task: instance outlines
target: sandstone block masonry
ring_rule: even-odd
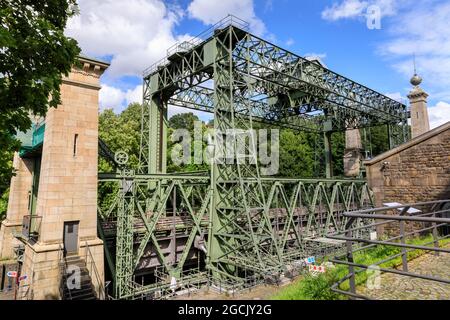
[[[79,57],[80,64],[73,67],[68,76],[63,77],[61,88],[61,106],[49,109],[45,118],[45,131],[41,154],[34,157],[41,157],[40,175],[35,215],[41,218],[39,233],[37,241],[27,241],[22,239],[24,246],[23,260],[21,274],[27,276],[27,280],[20,283],[19,296],[26,299],[59,299],[60,264],[63,251],[68,252],[66,245],[65,235],[71,233],[70,253],[84,257],[88,246],[97,267],[100,279],[94,286],[97,291],[103,286],[104,278],[103,243],[97,236],[97,173],[98,151],[98,97],[100,86],[100,77],[108,66],[106,63],[85,57]],[[8,229],[3,224],[0,234],[0,250],[2,255],[11,255],[11,245],[13,238],[12,226],[19,228],[24,215],[28,214],[29,203],[28,196],[32,186],[32,174],[31,163],[15,155],[14,166],[19,171],[12,181],[6,220]],[[72,228],[65,227],[70,224]]]
[[[382,203],[391,202],[410,203],[450,198],[450,122],[447,123],[423,134],[411,140],[364,163],[366,167],[368,182],[374,193],[377,206],[382,206]]]
[[[404,204],[446,199],[450,199],[450,121],[445,124],[425,133],[411,140],[364,163],[366,167],[368,184],[374,193],[376,206],[379,207],[388,202],[396,202]],[[391,223],[379,228],[377,232],[395,236],[399,231],[399,223]],[[424,227],[423,223],[406,225],[406,231],[410,232]]]

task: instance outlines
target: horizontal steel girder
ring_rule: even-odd
[[[390,123],[395,124],[404,122],[408,116],[406,106],[386,96],[338,74],[320,65],[274,45],[243,30],[230,26],[186,52],[179,53],[179,58],[162,65],[153,73],[145,77],[144,100],[155,94],[174,104],[209,112],[213,112],[212,95],[215,91],[198,85],[213,78],[213,65],[222,57],[217,53],[217,60],[205,62],[205,57],[212,41],[227,33],[229,28],[234,28],[235,38],[232,51],[235,96],[252,104],[255,120],[273,122],[278,124],[305,129],[316,129],[316,123],[305,125],[310,119],[304,116],[321,114],[332,119],[334,130],[342,130],[349,126],[356,126],[360,127]],[[252,97],[245,97],[246,89],[250,84],[261,96],[259,102]]]

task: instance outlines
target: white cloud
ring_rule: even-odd
[[[399,15],[393,19],[390,31],[391,39],[379,46],[379,52],[391,61],[394,68],[406,77],[411,77],[413,70],[412,54],[416,54],[417,72],[423,77],[423,86],[430,86],[430,97],[441,99],[450,99],[450,93],[448,89],[450,85],[450,29],[449,25],[450,17],[450,3],[438,3],[430,4],[430,1],[425,1],[425,4],[416,4],[403,14]]]
[[[138,103],[142,103],[143,97],[143,85],[138,85],[132,89],[124,90],[111,86],[103,84],[99,95],[100,107],[100,111],[108,108],[112,108],[116,113],[120,113],[122,111],[131,103],[137,102]],[[206,122],[212,119],[212,114],[196,110],[170,105],[169,104],[168,113],[168,118],[176,114],[187,113],[191,112],[199,117],[201,120]]]
[[[394,92],[392,93],[385,93],[384,95],[392,99],[401,103],[405,103],[406,102],[406,98],[402,96],[403,95],[399,92]]]
[[[328,56],[327,55],[326,53],[321,53],[309,52],[311,53],[307,53],[303,54],[304,57],[315,58],[324,59]]]
[[[369,5],[378,5],[381,10],[382,16],[391,16],[382,26],[388,39],[380,43],[377,50],[392,66],[398,72],[404,76],[405,80],[410,78],[413,74],[413,55],[416,55],[417,71],[423,79],[422,87],[430,94],[430,99],[446,103],[442,101],[450,101],[450,53],[450,2],[446,1],[426,0],[419,1],[407,0],[341,0],[326,8],[322,13],[322,18],[333,21],[364,16],[366,9]],[[437,112],[439,108],[432,111]]]
[[[139,85],[134,88],[135,89],[129,90],[126,91],[125,96],[127,103],[127,105],[131,103],[137,102],[138,103],[142,103],[143,99],[143,86],[141,85]]]
[[[266,32],[265,24],[255,15],[253,0],[222,0],[218,1],[204,0],[193,0],[188,7],[189,16],[199,20],[206,24],[213,24],[230,14],[234,15],[248,22],[250,26],[251,31],[258,35],[264,35]]]
[[[107,108],[112,108],[116,112],[121,112],[127,106],[131,103],[135,102],[142,103],[143,89],[142,85],[137,85],[134,89],[122,90],[113,86],[103,84],[99,94],[99,99],[100,109],[103,110]]]
[[[188,37],[174,35],[173,29],[183,16],[182,11],[176,7],[169,7],[160,0],[132,0],[124,1],[102,0],[79,0],[80,15],[70,19],[66,29],[66,34],[76,39],[85,54],[95,56],[113,56],[108,74],[113,77],[128,75],[140,75],[145,68],[165,56],[167,48],[177,41]]]
[[[291,46],[295,43],[295,40],[291,38],[290,38],[286,40],[286,46],[290,47]]]
[[[395,14],[398,4],[404,0],[372,0],[368,1],[354,0],[344,0],[340,2],[334,2],[331,7],[327,7],[322,11],[321,15],[323,19],[331,21],[336,21],[341,19],[356,18],[366,16],[367,10],[370,6],[376,6],[380,8],[381,16],[389,16]]]
[[[442,101],[436,104],[436,106],[430,107],[428,107],[428,111],[430,124],[430,128],[432,129],[441,125],[449,121],[450,121],[450,104]]]
[[[305,59],[310,60],[317,60],[326,68],[328,67],[324,61],[327,55],[325,54],[327,53],[315,53],[311,52],[313,53],[306,53],[303,55]]]
[[[173,115],[187,113],[193,113],[193,114],[198,116],[200,120],[201,120],[206,122],[214,117],[211,113],[185,108],[177,106],[169,105],[168,110],[168,115],[167,113],[168,118],[172,117]]]
[[[367,6],[367,2],[363,1],[355,0],[347,0],[340,3],[335,3],[330,7],[326,7],[322,12],[322,18],[326,20],[334,21],[345,18],[351,18],[356,17],[361,15],[363,11]]]
[[[117,88],[103,84],[101,90],[100,88],[99,97],[100,109],[102,110],[108,108],[112,108],[117,111],[117,110],[121,108],[125,99],[125,93],[121,90]]]

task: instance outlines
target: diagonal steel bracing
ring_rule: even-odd
[[[326,151],[330,153],[330,133],[353,127],[363,127],[383,124],[389,127],[392,147],[408,138],[406,106],[328,69],[316,62],[308,60],[251,34],[231,21],[229,25],[221,24],[203,38],[177,46],[162,62],[151,67],[144,75],[144,102],[142,108],[140,163],[137,173],[121,170],[116,174],[100,175],[99,181],[121,184],[118,200],[114,201],[117,230],[116,238],[115,286],[117,298],[127,298],[171,285],[171,277],[181,281],[188,260],[204,251],[206,268],[213,280],[242,282],[246,275],[261,277],[279,273],[293,261],[310,253],[309,240],[342,229],[347,221],[342,212],[373,206],[373,199],[365,181],[357,180],[309,179],[262,177],[254,151],[256,142],[254,136],[248,133],[255,122],[318,133]],[[232,162],[212,161],[210,174],[166,174],[167,116],[168,104],[214,113],[215,139],[233,141],[229,146],[236,155],[238,147],[244,146],[247,157]],[[133,280],[139,269],[152,259],[157,259],[167,276],[163,283],[140,286]],[[176,245],[176,236],[185,237],[181,254],[170,252],[162,245],[162,239],[171,238]],[[214,155],[226,153],[223,144],[215,144]],[[102,211],[102,219],[107,221],[114,210]]]

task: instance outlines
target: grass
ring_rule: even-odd
[[[346,296],[336,293],[331,290],[331,286],[347,275],[348,271],[347,266],[341,265],[337,265],[316,277],[314,277],[309,274],[300,277],[293,283],[280,290],[278,293],[270,298],[274,300],[338,300],[347,299]],[[370,265],[401,252],[401,248],[397,247],[379,245],[374,247],[356,252],[354,256],[355,263]],[[408,244],[423,245],[433,240],[431,234],[430,236],[414,238],[406,241]],[[393,268],[401,264],[401,256],[399,256],[378,266],[385,268]],[[363,271],[356,274],[356,284],[361,285],[367,281],[367,273]],[[408,260],[413,259],[427,252],[423,250],[413,250],[408,253]],[[348,280],[341,284],[340,289],[345,290],[349,289]],[[445,239],[440,241],[440,246],[450,243],[450,239]]]

